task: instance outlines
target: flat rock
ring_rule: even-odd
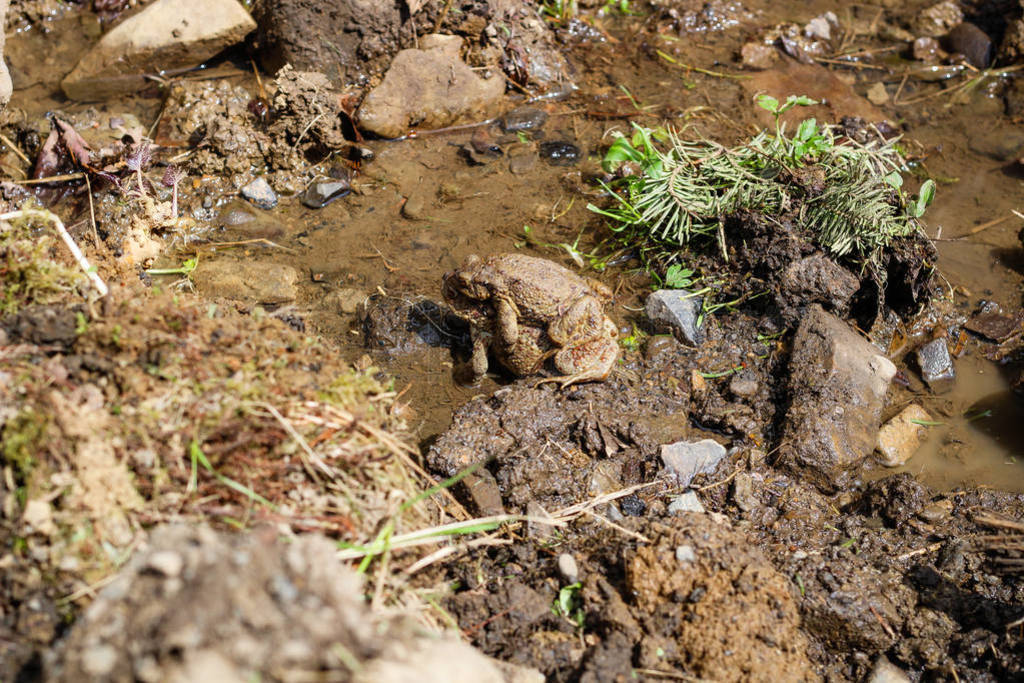
[[[931,417],[924,409],[916,404],[910,404],[898,414],[892,418],[879,430],[877,449],[879,463],[889,467],[897,467],[906,463],[913,455],[925,439],[927,427],[919,423],[931,421]]]
[[[992,311],[978,314],[970,319],[965,325],[966,329],[996,342],[1002,342],[1022,330],[1021,314],[1014,317],[1007,316],[997,312]]]
[[[955,380],[955,369],[945,339],[940,337],[920,347],[917,351],[917,358],[923,379],[935,393],[943,393],[950,390]]]
[[[274,304],[289,302],[295,299],[297,295],[296,282],[298,278],[298,271],[291,266],[259,262],[220,260],[222,261],[201,262],[193,273],[193,280],[196,286],[204,296],[224,298],[251,303]]]
[[[496,108],[505,90],[505,80],[499,77],[482,78],[459,58],[460,40],[428,41],[430,49],[410,49],[399,52],[395,57],[381,84],[368,94],[358,112],[359,124],[362,129],[385,138],[394,138],[406,134],[411,128],[428,129],[439,128],[466,121],[483,119]]]
[[[683,441],[661,446],[661,458],[666,469],[676,477],[680,486],[687,487],[696,475],[713,471],[719,462],[726,454],[726,449],[716,441],[709,439],[697,441]]]
[[[828,492],[847,485],[852,474],[875,448],[880,417],[889,383],[896,372],[896,367],[873,346],[854,332],[847,324],[816,305],[809,306],[796,334],[790,366],[789,391],[791,406],[784,419],[782,445],[777,462]]]
[[[648,296],[645,305],[645,313],[652,323],[656,331],[670,332],[686,344],[696,346],[704,341],[704,328],[699,323],[702,306],[702,298],[681,289],[662,289],[654,292]]]
[[[70,99],[97,100],[136,90],[150,83],[144,75],[197,66],[224,49],[242,41],[246,35],[256,28],[256,23],[237,0],[157,0],[106,33],[62,81],[62,89]]]

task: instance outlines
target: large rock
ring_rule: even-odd
[[[323,537],[305,536],[283,543],[271,529],[249,534],[219,534],[207,528],[182,525],[156,528],[148,548],[137,555],[95,599],[56,650],[48,654],[46,681],[217,681],[298,680],[313,679],[385,683],[404,681],[502,683],[507,680],[536,681],[538,672],[517,668],[508,671],[457,638],[427,633],[410,619],[370,611],[360,577],[337,560],[335,543]]]
[[[141,11],[120,23],[103,36],[62,82],[62,88],[69,98],[83,100],[101,99],[137,89],[147,84],[146,74],[197,66],[222,50],[240,41],[257,26],[238,0],[157,0]]]
[[[225,298],[249,303],[272,304],[286,303],[295,299],[297,295],[296,283],[298,276],[296,269],[290,266],[269,263],[224,260],[211,262],[201,262],[193,274],[193,280],[196,286],[203,295],[210,298]]]
[[[845,486],[853,473],[875,448],[881,413],[889,384],[896,371],[896,367],[873,346],[854,332],[846,323],[826,312],[818,305],[811,305],[797,332],[790,367],[789,390],[791,405],[785,417],[778,463],[828,491]]]
[[[368,94],[359,110],[359,124],[364,130],[386,138],[394,138],[405,134],[413,127],[423,129],[439,128],[461,122],[484,119],[493,113],[505,90],[505,81],[498,75],[483,79],[459,58],[461,39],[450,36],[425,36],[422,43],[429,48],[403,50],[395,58],[382,83]]]
[[[287,64],[300,71],[319,71],[338,84],[360,83],[386,68],[388,60],[413,33],[412,26],[406,27],[403,18],[406,6],[405,0],[257,0],[252,13],[259,27],[257,42],[263,67],[270,72],[275,72]]]

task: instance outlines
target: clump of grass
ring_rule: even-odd
[[[619,136],[604,158],[604,167],[625,177],[610,189],[615,202],[611,208],[587,207],[613,220],[612,230],[625,234],[627,241],[655,244],[665,248],[682,247],[704,240],[717,240],[722,256],[728,260],[724,218],[747,210],[775,218],[789,217],[803,234],[834,256],[866,266],[896,239],[909,236],[920,229],[917,221],[934,195],[934,181],[926,180],[917,198],[908,198],[901,189],[905,162],[892,140],[877,139],[861,144],[841,135],[833,126],[819,126],[815,119],[804,120],[790,136],[779,120],[782,113],[795,106],[815,103],[806,97],[791,97],[784,103],[763,95],[757,102],[776,117],[775,131],[762,131],[745,143],[731,148],[707,139],[682,140],[676,132],[663,129],[653,130],[636,125],[632,137]]]
[[[15,218],[5,225],[0,224],[0,316],[12,315],[29,305],[54,303],[84,284],[85,278],[81,272],[59,260],[58,252],[61,248],[53,235],[48,233],[48,226],[30,217]]]

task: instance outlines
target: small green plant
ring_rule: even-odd
[[[540,10],[543,15],[557,22],[562,23],[574,18],[579,14],[577,0],[545,0],[541,3]]]
[[[628,336],[623,337],[619,342],[620,346],[625,350],[633,352],[639,350],[643,340],[647,335],[643,330],[634,325],[633,324],[631,332]]]
[[[875,261],[894,239],[908,236],[920,229],[918,221],[934,197],[936,183],[926,180],[917,196],[909,199],[902,191],[902,172],[907,166],[892,141],[876,140],[860,144],[811,118],[802,122],[791,137],[779,117],[794,107],[815,104],[809,97],[791,96],[784,102],[763,94],[756,102],[775,116],[775,132],[762,131],[745,143],[731,148],[707,139],[683,140],[675,132],[635,126],[631,137],[619,133],[604,157],[603,169],[623,176],[606,187],[614,202],[609,208],[589,204],[588,209],[613,220],[610,227],[626,243],[648,247],[655,244],[670,263],[676,259],[673,249],[706,239],[717,240],[722,256],[728,260],[724,218],[751,210],[772,219],[785,218],[834,256],[864,266]]]
[[[557,597],[552,606],[552,611],[555,615],[563,617],[575,625],[577,629],[582,629],[585,621],[585,613],[583,609],[581,593],[582,587],[582,583],[576,582],[560,589]]]
[[[149,269],[145,271],[148,275],[169,275],[178,274],[183,275],[186,279],[191,279],[192,274],[198,265],[199,259],[198,255],[195,257],[184,261],[181,266],[175,268],[153,269]]]
[[[664,286],[673,289],[690,289],[700,278],[694,277],[695,271],[691,269],[685,268],[680,264],[672,264],[667,269],[664,276],[663,281]]]

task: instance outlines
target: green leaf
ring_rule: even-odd
[[[920,189],[918,203],[926,207],[931,204],[934,198],[936,186],[935,182],[930,178],[922,184]]]
[[[817,131],[816,121],[814,118],[810,118],[803,121],[797,129],[795,139],[802,141],[810,141]]]
[[[767,95],[759,95],[756,99],[757,104],[764,109],[772,113],[778,113],[779,109],[779,102],[777,98]]]
[[[884,177],[884,180],[887,184],[896,189],[900,189],[904,182],[901,174],[898,170],[894,170]]]

